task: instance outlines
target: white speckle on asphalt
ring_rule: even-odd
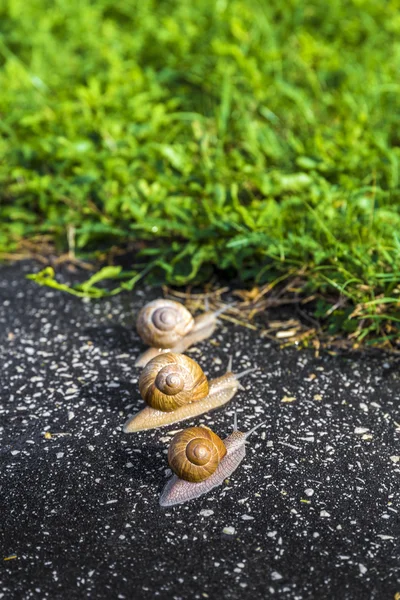
[[[204,509],[199,512],[200,516],[208,517],[214,514],[214,511],[210,509]]]
[[[361,574],[365,574],[367,571],[367,567],[364,565],[360,563],[359,564],[359,569]]]

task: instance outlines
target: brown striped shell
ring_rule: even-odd
[[[199,364],[184,354],[164,353],[151,360],[144,368],[139,378],[139,388],[141,396],[150,407],[165,412],[170,412],[181,406],[190,402],[195,402],[204,398],[209,394],[209,387],[207,379]]]
[[[180,303],[170,300],[158,299],[147,304],[140,310],[137,321],[137,330],[140,336],[145,343],[150,346],[160,348],[171,348],[193,328],[194,320],[189,311]]]
[[[207,427],[190,427],[176,434],[172,440],[168,452],[168,461],[171,468],[180,479],[191,482],[199,482],[203,481],[212,475],[217,468],[221,460],[226,454],[227,450],[223,442],[212,430]]]

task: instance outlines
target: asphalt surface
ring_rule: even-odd
[[[257,365],[257,370],[243,380],[247,391],[239,393],[229,406],[188,424],[206,423],[223,437],[232,430],[234,407],[238,411],[239,429],[245,431],[264,419],[267,423],[251,437],[245,460],[227,483],[193,502],[164,510],[157,503],[167,477],[166,448],[176,426],[129,436],[121,432],[126,418],[143,406],[137,388],[139,370],[132,365],[143,348],[133,326],[137,312],[149,298],[157,297],[157,290],[146,289],[105,300],[89,302],[37,286],[23,276],[38,267],[28,263],[0,267],[0,597],[6,600],[83,598],[104,599],[265,599],[393,599],[400,590],[399,548],[400,382],[398,358],[385,356],[316,356],[311,352],[280,348],[247,329],[224,323],[213,337],[213,343],[204,342],[190,353],[211,377],[221,375],[232,353],[236,371]]]

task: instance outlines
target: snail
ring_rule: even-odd
[[[168,462],[174,474],[164,487],[160,499],[160,505],[164,507],[176,505],[196,498],[210,491],[214,488],[222,484],[225,479],[231,476],[245,457],[245,445],[248,437],[265,422],[259,424],[245,434],[237,430],[236,413],[234,427],[231,434],[223,440],[210,429],[204,426],[188,428],[179,432],[173,437],[168,450]]]
[[[237,374],[232,373],[232,358],[230,358],[227,371],[223,376],[208,381],[203,371],[196,361],[182,354],[166,353],[157,356],[150,361],[143,370],[139,378],[139,389],[142,397],[148,405],[126,422],[123,429],[124,433],[131,433],[171,424],[194,417],[224,405],[234,396],[238,389],[244,389],[240,384],[239,379],[255,369],[251,368]]]
[[[137,359],[135,366],[143,367],[153,358],[161,353],[170,351],[177,353],[182,353],[191,346],[211,336],[216,328],[218,316],[229,307],[225,307],[213,312],[209,310],[194,319],[191,314],[181,303],[170,300],[158,299],[147,304],[140,311],[136,323],[137,331],[145,344],[152,346]]]

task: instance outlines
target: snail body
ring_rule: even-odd
[[[148,405],[126,422],[123,429],[124,433],[131,433],[155,428],[179,422],[205,413],[220,407],[229,402],[238,390],[243,389],[238,379],[254,369],[235,374],[231,370],[231,360],[226,374],[208,382],[199,365],[192,359],[184,355],[172,353],[166,353],[157,356],[150,361],[143,370],[139,379],[139,388],[142,396]],[[158,390],[158,383],[167,381],[176,380],[178,393],[174,394],[172,389],[165,387],[163,393]],[[184,379],[186,387],[181,387]],[[152,396],[156,396],[155,401]]]
[[[236,429],[226,438],[222,440],[207,427],[195,427],[184,430],[175,435],[171,442],[168,452],[168,459],[171,468],[175,473],[165,485],[160,498],[160,505],[164,507],[176,505],[200,497],[223,483],[225,479],[230,477],[238,467],[245,457],[245,443],[250,434],[259,427],[262,423],[246,433],[241,432]],[[202,431],[208,448],[210,436],[213,441],[217,438],[216,444],[218,448],[213,452],[209,452],[209,462],[205,463],[206,451],[196,453],[204,456],[202,466],[192,464],[190,448],[191,440],[195,440],[197,447],[201,449]],[[204,469],[200,475],[196,477],[199,468]],[[220,444],[224,445],[221,451]],[[188,472],[191,477],[186,477]],[[183,445],[186,441],[186,449]]]
[[[216,328],[218,317],[224,309],[214,312],[208,311],[195,318],[191,314],[181,303],[170,300],[159,299],[151,302],[144,306],[139,313],[137,321],[137,331],[144,342],[151,347],[136,360],[135,366],[144,367],[151,359],[164,352],[182,353],[191,346],[211,336]]]

